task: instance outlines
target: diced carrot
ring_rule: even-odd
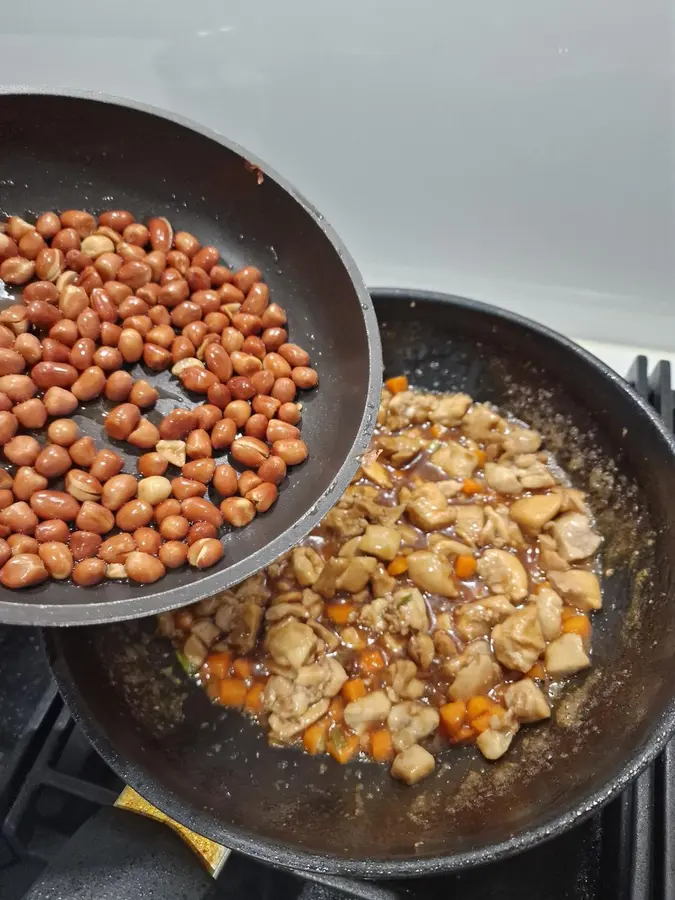
[[[342,726],[334,725],[328,730],[328,737],[326,748],[331,755],[339,762],[343,764],[347,763],[355,754],[359,748],[359,738],[356,734],[348,733]]]
[[[435,438],[439,438],[445,431],[445,427],[438,423],[431,426],[430,431],[431,435]]]
[[[343,720],[344,710],[344,702],[341,697],[337,696],[331,700],[329,708],[328,715],[336,722],[340,722]]]
[[[387,571],[390,576],[395,577],[406,572],[408,568],[408,563],[406,557],[398,555],[392,560],[387,567]]]
[[[236,658],[232,665],[232,669],[235,676],[241,679],[245,680],[252,677],[253,673],[253,664],[248,658]]]
[[[329,718],[325,717],[308,727],[303,734],[303,745],[307,752],[313,755],[325,752],[327,735],[331,722]]]
[[[543,680],[546,678],[546,673],[543,664],[540,662],[536,662],[527,673],[527,677],[532,679]]]
[[[207,695],[211,701],[218,701],[220,694],[220,680],[215,678],[211,678],[208,682],[206,686],[206,691]]]
[[[365,696],[367,692],[366,686],[363,680],[359,678],[353,678],[346,681],[342,688],[342,695],[345,701],[349,703]]]
[[[389,379],[385,382],[387,388],[392,394],[396,394],[408,390],[408,378],[404,375],[396,376]]]
[[[584,639],[590,638],[592,629],[590,620],[587,615],[580,614],[565,618],[562,624],[562,632],[577,634]]]
[[[224,678],[220,684],[219,701],[223,706],[239,707],[243,706],[245,702],[247,693],[247,687],[244,681],[234,678]]]
[[[390,731],[385,728],[372,732],[370,736],[370,752],[374,760],[381,762],[391,760],[394,754],[394,750]]]
[[[483,713],[472,720],[471,725],[474,730],[480,734],[489,728],[490,722],[494,713],[490,711]]]
[[[230,670],[232,659],[232,653],[229,651],[224,651],[212,654],[207,657],[206,664],[209,675],[220,679],[225,678],[230,674]]]
[[[468,719],[472,721],[479,716],[487,712],[491,711],[496,704],[494,702],[490,697],[483,695],[473,695],[466,702],[466,710]]]
[[[572,607],[563,607],[561,615],[563,622],[567,619],[578,615],[578,610]]]
[[[448,703],[440,707],[439,711],[442,723],[449,737],[456,737],[460,730],[464,725],[466,714],[466,704],[461,700],[457,700]]]
[[[264,693],[265,687],[264,683],[257,682],[251,686],[247,692],[245,700],[245,707],[249,712],[256,713],[262,712],[263,708]]]
[[[463,482],[461,489],[464,494],[470,496],[481,492],[482,488],[481,484],[477,481],[470,478],[466,478]]]
[[[472,726],[468,724],[463,724],[456,735],[451,739],[453,743],[461,742],[473,739],[476,735],[476,733],[472,727]]]
[[[346,625],[355,612],[355,606],[351,603],[337,603],[327,604],[324,611],[334,624],[339,625]]]
[[[481,449],[477,449],[475,452],[475,455],[478,461],[478,465],[481,469],[487,460],[487,455],[485,451]]]
[[[385,666],[385,660],[380,650],[375,647],[370,647],[361,652],[360,657],[360,667],[362,671],[371,674],[377,671],[382,670]]]
[[[473,556],[465,555],[459,555],[455,561],[455,573],[459,579],[467,579],[471,577],[475,574],[477,567],[477,562]]]

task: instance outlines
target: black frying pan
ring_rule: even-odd
[[[320,377],[320,389],[304,395],[303,436],[309,447],[309,460],[291,473],[282,486],[278,503],[243,531],[224,535],[225,556],[213,569],[198,571],[189,567],[171,571],[157,584],[143,586],[109,582],[90,589],[49,582],[21,593],[0,587],[0,621],[21,624],[65,625],[120,620],[173,608],[221,590],[253,573],[298,541],[317,523],[348,484],[369,441],[379,400],[381,361],[375,314],[356,266],[334,231],[304,198],[259,160],[252,160],[264,173],[262,182],[245,164],[250,155],[233,143],[201,126],[149,108],[99,95],[60,96],[28,93],[0,94],[0,138],[2,142],[2,170],[0,174],[0,221],[9,213],[32,219],[45,210],[128,208],[142,221],[153,215],[166,215],[177,229],[187,230],[220,249],[228,266],[256,265],[264,272],[273,300],[288,309],[290,338],[309,350]],[[196,405],[203,397],[188,398],[167,371],[157,376],[138,366],[134,376],[147,378],[160,389],[161,399],[150,418],[157,421],[177,405]],[[75,416],[82,430],[103,446],[110,444],[101,426],[102,412],[113,405],[101,400]],[[114,449],[127,457],[126,471],[136,472],[134,448],[122,443]]]
[[[268,747],[263,731],[237,714],[212,705],[173,662],[171,647],[156,636],[152,620],[44,633],[52,666],[65,699],[97,750],[127,782],[158,807],[194,830],[259,859],[286,866],[372,878],[434,873],[493,860],[539,843],[578,822],[623,789],[662,748],[674,728],[675,632],[675,443],[653,412],[618,376],[578,346],[525,319],[478,303],[433,294],[375,291],[387,376],[405,372],[412,383],[430,389],[467,391],[476,399],[491,401],[541,430],[578,487],[586,491],[604,537],[604,611],[594,617],[593,668],[568,685],[552,722],[521,730],[509,753],[496,764],[486,763],[474,749],[448,749],[432,777],[409,789],[392,780],[386,768],[361,762],[342,767],[327,759]]]

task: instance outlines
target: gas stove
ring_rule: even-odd
[[[545,897],[554,900],[644,900],[675,897],[675,743],[670,744],[660,758],[624,793],[600,813],[560,837],[520,855],[489,866],[447,876],[399,882],[360,882],[334,877],[280,872],[232,853],[213,885],[198,897],[274,898],[278,900],[336,900],[345,896],[376,900],[449,897],[459,900],[504,900]],[[36,628],[0,627],[0,900],[30,900],[32,889],[68,841],[99,809],[113,805],[124,785],[92,749],[73,721],[50,677]],[[650,370],[646,356],[637,356],[627,377],[642,396],[647,397],[671,428],[675,425],[670,361],[661,360]],[[142,886],[137,886],[132,896],[147,896]],[[60,896],[68,897],[67,880]]]

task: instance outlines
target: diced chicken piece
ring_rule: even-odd
[[[316,581],[321,573],[323,566],[323,561],[317,552],[312,547],[297,547],[292,552],[292,563],[295,576],[297,580],[302,587],[311,587]]]
[[[527,490],[535,490],[554,486],[556,483],[555,479],[549,468],[540,460],[531,454],[524,454],[514,458],[513,462],[519,470],[518,477],[522,486]]]
[[[441,658],[448,659],[454,658],[458,656],[458,649],[451,635],[445,630],[439,628],[435,630],[431,636],[433,641],[436,652]]]
[[[395,468],[399,468],[405,465],[409,462],[423,450],[426,445],[426,441],[420,432],[416,431],[410,431],[403,434],[389,437],[384,436],[379,438],[379,445],[382,449],[384,454],[389,457],[390,462]]]
[[[392,736],[392,740],[395,750],[399,752],[411,746],[434,732],[438,727],[440,720],[439,712],[434,708],[422,703],[414,701],[405,701],[394,705],[388,715],[387,724]]]
[[[319,644],[317,648],[317,652],[325,652],[323,651],[334,652],[339,646],[339,638],[337,634],[316,620],[310,619],[307,624],[312,629],[323,645]]]
[[[305,621],[309,616],[309,610],[301,603],[279,603],[268,608],[265,614],[265,620],[269,623],[274,623],[291,616]]]
[[[352,558],[359,555],[361,536],[357,536],[348,540],[340,547],[337,556],[345,558]]]
[[[454,441],[450,441],[441,445],[431,456],[431,462],[445,472],[450,478],[463,479],[471,477],[478,464],[477,454]]]
[[[416,743],[397,754],[392,764],[390,772],[393,777],[404,782],[409,785],[415,784],[432,773],[435,767],[435,761],[433,755]]]
[[[376,598],[370,603],[363,606],[359,613],[359,622],[367,628],[376,632],[381,633],[387,629],[388,625],[388,619],[384,617],[391,612],[390,611],[393,601],[391,594],[387,596]]]
[[[174,621],[173,612],[158,613],[157,620],[159,634],[165,637],[172,637],[178,632]]]
[[[268,631],[266,642],[266,648],[277,663],[289,666],[296,670],[305,665],[316,648],[317,640],[315,633],[307,624],[293,620],[288,620]]]
[[[585,501],[585,496],[584,492],[580,490],[559,485],[556,485],[552,490],[559,494],[561,498],[561,512],[575,511],[588,516],[589,511]]]
[[[443,495],[448,499],[455,497],[458,494],[462,487],[462,481],[447,479],[435,483]]]
[[[464,641],[472,641],[478,638],[489,636],[492,627],[502,622],[517,610],[504,595],[495,595],[487,598],[462,604],[456,607],[455,611],[456,633]]]
[[[397,529],[380,525],[369,525],[360,540],[360,551],[385,561],[390,561],[394,559],[399,550],[401,542],[401,535]]]
[[[520,529],[516,523],[510,520],[508,507],[499,506],[496,510],[488,505],[485,509],[486,523],[478,539],[478,545],[483,546],[490,544],[502,549],[506,546],[523,547],[525,543]]]
[[[430,551],[416,551],[407,556],[408,568],[408,575],[415,585],[422,590],[445,597],[454,597],[458,594],[452,567],[447,559]]]
[[[496,594],[504,594],[509,600],[522,600],[528,595],[528,579],[527,574],[520,560],[514,555],[503,549],[491,548],[483,552],[478,560],[477,567],[478,575],[486,581],[491,591]]]
[[[383,566],[380,565],[376,568],[371,577],[371,585],[373,593],[375,597],[381,597],[393,591],[396,586],[396,579],[388,574]]]
[[[548,580],[552,583],[559,594],[571,605],[585,612],[602,608],[602,598],[599,579],[594,573],[587,570],[577,569],[570,569],[564,572],[552,571],[546,572]]]
[[[518,610],[503,622],[493,628],[492,637],[495,655],[500,662],[508,668],[523,672],[527,672],[534,664],[544,650],[546,645],[539,621],[537,604],[528,604],[525,608]]]
[[[424,684],[416,677],[417,669],[414,663],[410,660],[399,660],[388,666],[388,674],[392,688],[397,700],[402,699],[418,699],[424,694]]]
[[[558,544],[561,556],[568,561],[572,562],[587,558],[596,552],[602,542],[602,538],[593,531],[588,517],[580,513],[570,512],[562,515],[551,523],[550,528]]]
[[[310,616],[315,617],[319,616],[323,609],[323,601],[320,595],[310,589],[305,589],[302,591],[301,600],[303,605],[308,611]]]
[[[560,495],[555,493],[549,493],[520,498],[511,505],[510,514],[513,520],[519,525],[528,531],[536,534],[551,520],[557,515],[561,507],[562,499]]]
[[[344,590],[352,593],[356,593],[364,589],[369,582],[378,565],[377,559],[371,556],[358,556],[349,560],[347,566],[341,574],[336,578],[336,586],[338,590]],[[315,587],[319,584],[320,579],[315,583]]]
[[[324,565],[319,576],[313,584],[313,589],[323,597],[329,600],[334,597],[338,589],[338,578],[345,572],[351,561],[344,558],[332,557]]]
[[[412,659],[418,664],[421,669],[425,671],[429,669],[433,660],[435,653],[435,649],[433,640],[429,634],[417,633],[410,637],[408,644],[408,652]]]
[[[202,666],[206,659],[208,653],[208,649],[201,639],[196,634],[190,634],[184,644],[182,650],[183,655],[189,668],[194,671],[198,670]]]
[[[439,397],[435,397],[429,413],[429,420],[436,424],[442,425],[446,427],[454,427],[460,424],[461,421],[472,403],[472,399],[468,394],[458,393]]]
[[[387,427],[393,430],[398,430],[413,424],[421,424],[427,421],[430,409],[436,398],[432,395],[410,390],[406,390],[395,394],[389,402],[387,409]]]
[[[267,719],[274,739],[284,743],[288,742],[326,714],[330,705],[330,699],[321,699],[307,708],[303,714],[293,718],[284,719],[275,713],[271,713]]]
[[[484,508],[476,504],[465,504],[454,507],[455,515],[455,531],[460,538],[475,547],[485,523],[485,515]]]
[[[228,638],[228,642],[231,648],[240,654],[249,653],[256,645],[263,618],[263,608],[257,603],[251,602],[240,604],[238,612],[232,624]]]
[[[515,735],[519,728],[519,724],[511,712],[507,712],[504,716],[500,717],[496,715],[491,718],[489,728],[482,732],[476,739],[476,744],[485,758],[489,760],[495,760],[504,755],[509,748]]]
[[[456,673],[454,680],[449,689],[449,697],[453,700],[465,700],[474,695],[487,694],[500,680],[501,672],[492,655],[489,644],[485,641],[478,641],[467,647],[460,657],[451,660],[450,666]]]
[[[331,657],[324,657],[313,664],[308,666],[303,666],[298,670],[296,684],[305,687],[313,687],[320,691],[322,696],[331,698],[337,695],[348,678],[347,674],[342,665],[335,659]]]
[[[195,621],[190,628],[191,633],[195,635],[208,647],[212,646],[220,636],[221,632],[219,627],[209,618],[200,618]]]
[[[355,514],[353,510],[341,508],[336,506],[327,514],[323,521],[326,527],[336,532],[343,538],[350,538],[362,535],[368,525],[368,521],[365,517]]]
[[[267,604],[271,596],[271,591],[266,582],[266,577],[264,572],[251,576],[235,588],[233,590],[237,599],[241,602],[253,602],[263,607]]]
[[[504,692],[504,698],[507,708],[511,710],[520,723],[530,723],[542,720],[550,717],[551,713],[550,707],[546,697],[539,687],[530,678],[526,678],[509,685]]]
[[[423,530],[428,531],[443,528],[455,521],[457,508],[449,505],[447,499],[435,483],[425,482],[415,489],[412,493],[411,498],[407,505],[407,513],[412,523]]]
[[[377,459],[367,464],[362,461],[361,470],[364,476],[380,487],[387,490],[391,489],[392,485],[391,477],[384,466]]]
[[[546,571],[550,570],[565,571],[570,568],[569,563],[561,557],[557,550],[557,545],[555,539],[547,534],[543,533],[539,535],[537,542],[541,567]]]
[[[363,732],[369,724],[383,722],[387,717],[392,707],[391,702],[384,690],[378,690],[347,704],[344,710],[344,720],[348,727],[359,734]]]
[[[451,559],[461,555],[472,555],[472,548],[465,544],[451,539],[442,534],[431,534],[428,543],[429,550],[444,557]]]
[[[511,466],[504,463],[486,462],[484,467],[486,480],[489,487],[495,491],[506,494],[521,494],[523,489],[516,472]]]
[[[501,442],[504,436],[503,431],[505,424],[503,419],[486,404],[474,403],[465,415],[462,421],[462,432],[475,441],[491,442],[496,441]]]
[[[406,633],[410,631],[429,631],[429,617],[426,605],[420,591],[415,588],[402,588],[392,595],[395,614],[400,624],[400,633]]]
[[[509,430],[506,435],[503,442],[504,450],[510,454],[515,455],[526,453],[533,453],[540,449],[542,441],[541,435],[537,431],[519,427],[514,427]]]
[[[575,673],[590,666],[590,660],[584,648],[581,636],[574,633],[565,633],[549,644],[546,649],[545,658],[545,665],[548,673],[552,678],[567,676]]]
[[[541,630],[546,641],[551,641],[558,637],[561,631],[563,602],[560,596],[553,590],[547,587],[540,587],[536,596],[530,598],[536,603]]]

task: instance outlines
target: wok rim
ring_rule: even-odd
[[[350,450],[331,482],[314,502],[309,503],[297,520],[271,542],[254,553],[224,570],[200,576],[190,584],[147,593],[148,586],[130,586],[130,590],[146,590],[143,594],[115,600],[88,599],[85,590],[82,603],[40,603],[23,600],[19,591],[16,600],[0,600],[0,623],[37,626],[74,626],[124,621],[158,614],[201,599],[240,581],[260,570],[305,537],[332,507],[332,495],[340,496],[348,486],[371,439],[382,386],[382,350],[373,302],[354,259],[332,226],[310,201],[272,167],[234,141],[214,130],[186,117],[150,104],[106,93],[40,85],[0,84],[0,99],[19,96],[82,100],[114,105],[166,120],[215,142],[260,169],[297,203],[330,242],[347,273],[361,310],[368,351],[368,381],[362,415]]]
[[[599,786],[568,808],[552,814],[541,824],[509,839],[464,852],[420,858],[413,856],[390,860],[328,856],[292,848],[286,844],[254,836],[242,828],[219,825],[214,816],[184,804],[170,794],[140,767],[126,760],[111,744],[84,702],[59,653],[57,633],[42,632],[42,638],[49,662],[61,693],[92,745],[122,779],[150,802],[187,827],[231,849],[272,865],[303,871],[365,879],[395,879],[438,875],[496,862],[537,846],[583,822],[621,793],[660,754],[675,731],[675,694],[668,702],[663,712],[652,724],[638,751],[632,754],[612,777],[601,777]],[[404,299],[442,304],[485,313],[529,329],[556,342],[594,367],[643,412],[669,448],[675,462],[675,439],[650,405],[638,395],[628,383],[596,357],[566,337],[521,315],[481,302],[438,292],[400,288],[373,288],[370,292],[373,299]]]

